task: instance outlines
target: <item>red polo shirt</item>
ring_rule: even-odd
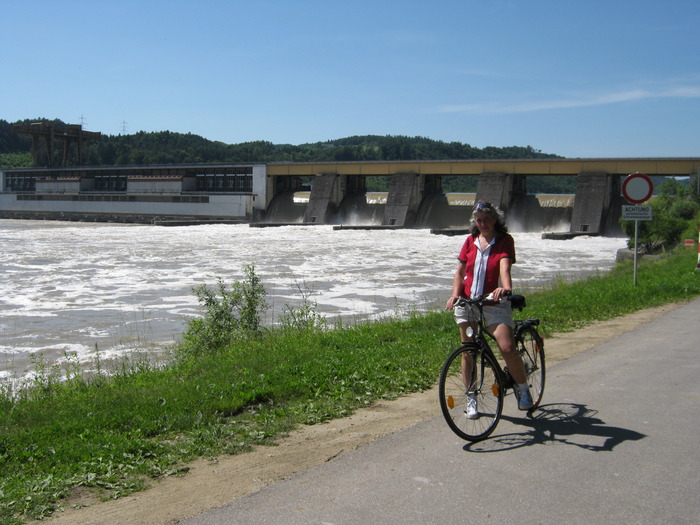
[[[500,270],[500,260],[505,257],[512,259],[512,263],[516,262],[514,240],[510,234],[506,234],[499,236],[491,247],[486,267],[486,272],[484,284],[483,294],[489,294],[498,287]],[[478,248],[476,244],[478,236],[473,235],[469,235],[466,240],[460,252],[458,259],[462,262],[466,263],[466,277],[463,292],[465,297],[470,297],[471,289],[474,278],[474,271],[475,261],[477,257]]]

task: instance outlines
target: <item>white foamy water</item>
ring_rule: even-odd
[[[201,284],[214,285],[220,276],[227,284],[243,278],[245,265],[253,263],[267,290],[271,308],[266,322],[274,322],[287,305],[300,304],[299,287],[313,292],[310,298],[327,318],[365,319],[379,317],[405,308],[432,309],[441,307],[449,294],[456,258],[465,237],[432,235],[426,230],[333,230],[331,226],[252,228],[246,225],[209,225],[178,227],[0,220],[0,378],[21,377],[32,368],[31,356],[42,355],[48,363],[60,362],[67,355],[82,363],[93,363],[97,346],[102,359],[134,351],[156,353],[178,338],[188,319],[202,313],[192,288]],[[605,272],[614,265],[616,251],[625,246],[625,238],[583,237],[564,241],[542,240],[540,233],[515,233],[517,262],[513,269],[514,286],[521,291],[547,284],[558,277],[577,278],[587,274]]]

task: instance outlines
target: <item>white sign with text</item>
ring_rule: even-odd
[[[652,220],[652,207],[650,206],[626,205],[622,205],[622,219],[627,220]]]

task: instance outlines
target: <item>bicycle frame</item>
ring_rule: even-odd
[[[494,354],[489,338],[498,344],[494,335],[485,324],[483,313],[483,301],[489,301],[490,297],[481,296],[469,299],[459,299],[454,305],[468,308],[467,315],[468,328],[465,335],[470,339],[449,353],[442,367],[438,387],[441,410],[450,428],[459,436],[466,440],[475,442],[485,439],[493,432],[500,419],[506,393],[511,388],[518,399],[519,390],[506,366],[502,366]],[[539,319],[516,320],[513,334],[516,351],[523,361],[528,382],[534,400],[533,409],[539,405],[544,390],[545,367],[543,342],[537,330]],[[525,297],[510,296],[512,308],[519,309],[525,308]]]
[[[498,346],[498,343],[495,337],[484,324],[483,317],[483,301],[486,296],[480,296],[470,300],[462,298],[457,301],[456,305],[471,308],[476,308],[478,313],[476,321],[472,321],[476,327],[476,331],[472,325],[472,333],[471,337],[473,341],[464,343],[461,347],[465,348],[465,352],[473,356],[483,353],[489,354],[498,367],[496,371],[501,378],[503,385],[506,390],[514,387],[514,382],[506,367],[501,366],[488,341],[487,336]],[[481,367],[485,363],[481,360]],[[478,376],[484,377],[483,373]]]

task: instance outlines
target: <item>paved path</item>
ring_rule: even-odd
[[[490,439],[470,445],[453,435],[440,415],[348,454],[185,522],[189,525],[232,524],[492,524],[700,524],[700,298],[652,322],[550,368],[542,407],[529,418],[516,410],[514,396],[507,396],[503,419]]]

